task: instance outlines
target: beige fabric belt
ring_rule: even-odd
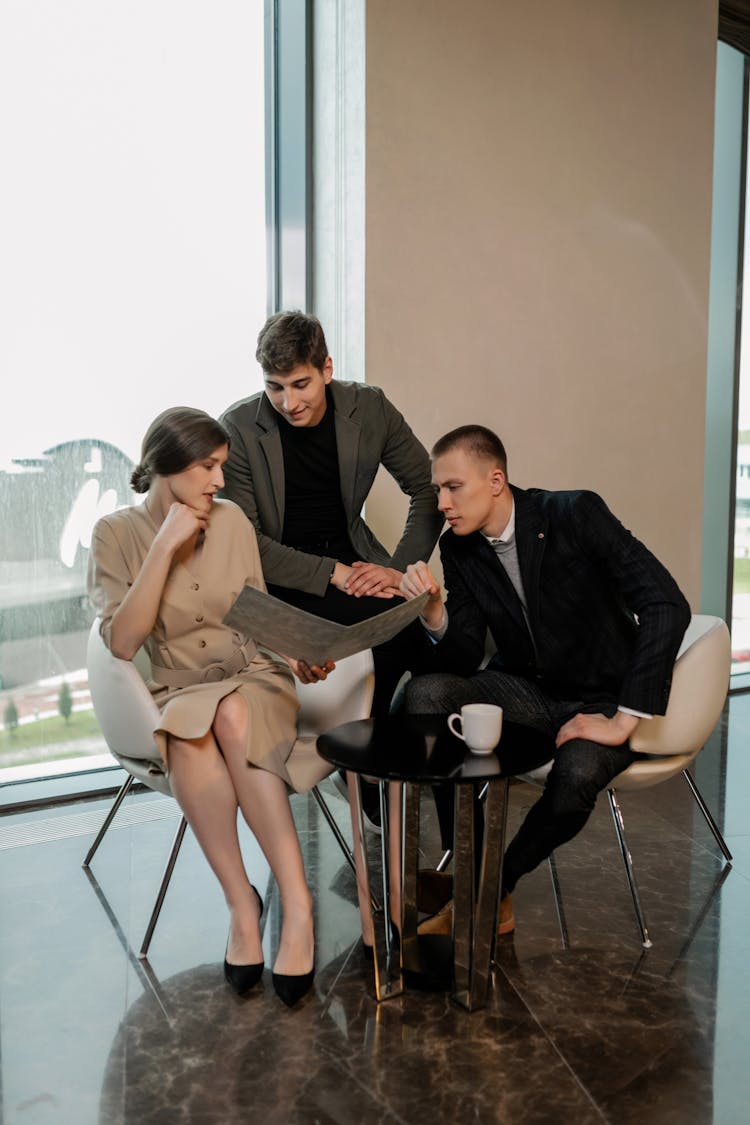
[[[257,652],[257,646],[252,642],[246,642],[225,661],[211,664],[201,669],[193,669],[175,670],[152,664],[151,669],[151,678],[158,684],[172,688],[184,687],[200,683],[219,682],[232,677],[247,668]]]

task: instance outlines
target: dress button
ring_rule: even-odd
[[[204,640],[200,640],[199,643],[199,647],[204,648],[206,647],[206,641]]]
[[[195,591],[197,591],[201,588],[197,582],[192,584],[191,589]]]
[[[204,616],[202,615],[197,615],[195,619],[196,623],[202,623],[204,620]]]

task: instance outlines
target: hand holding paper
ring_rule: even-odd
[[[330,673],[335,669],[335,663],[329,660],[323,665],[311,665],[304,661],[295,659],[288,656],[285,657],[294,674],[302,684],[310,684],[325,681]]]
[[[290,605],[253,587],[246,586],[224,619],[225,623],[247,635],[272,651],[287,655],[311,665],[324,665],[365,649],[374,647],[392,638],[418,616],[427,597],[426,593],[410,601],[399,604],[378,615],[352,625],[344,625],[324,619]]]

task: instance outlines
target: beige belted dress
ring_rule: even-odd
[[[317,754],[314,737],[297,738],[296,721],[299,704],[289,666],[258,649],[253,640],[222,623],[225,615],[246,584],[265,590],[255,531],[240,508],[229,500],[215,500],[200,556],[193,570],[175,562],[165,585],[154,629],[144,644],[152,663],[152,678],[147,684],[161,711],[161,722],[154,732],[156,745],[168,769],[167,752],[168,735],[195,740],[209,732],[220,700],[236,690],[246,702],[249,713],[247,760],[254,766],[276,773],[295,791],[304,792],[332,771],[332,767]],[[89,595],[101,618],[101,635],[109,647],[112,617],[138,572],[158,531],[144,505],[120,509],[98,521],[92,535],[88,580]]]

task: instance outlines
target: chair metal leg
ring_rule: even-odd
[[[88,868],[90,863],[125,797],[128,793],[133,784],[135,779],[132,774],[128,774],[125,781],[118,792],[112,805],[93,843],[87,853],[82,863],[82,868]]]
[[[608,788],[607,793],[622,857],[625,867],[636,915],[642,938],[642,944],[645,950],[651,948],[653,944],[650,938],[641,904],[630,853],[624,830],[624,824],[620,807],[613,788]]]
[[[694,780],[688,770],[686,769],[682,771],[685,779],[719,847],[728,863],[732,862],[733,857],[724,839]]]
[[[436,870],[439,872],[443,872],[449,865],[453,857],[453,849],[447,849],[444,853],[437,865]]]
[[[317,785],[311,791],[339,846],[346,861],[354,873],[356,880],[357,872],[353,854],[335,819]],[[377,912],[380,908],[380,904],[375,896],[371,895],[372,909]]]
[[[691,925],[688,935],[672,965],[665,975],[664,979],[668,980],[682,962],[688,951],[698,931],[702,925],[712,906],[717,893],[732,870],[732,865],[727,862],[719,871],[711,889],[700,911]]]
[[[176,861],[183,839],[187,825],[186,819],[183,815],[180,820],[160,886],[155,905],[150,918],[139,954],[139,959],[145,959],[147,955],[153,933],[156,926]]]
[[[558,922],[560,930],[562,947],[565,950],[569,949],[569,932],[565,915],[555,857],[553,851],[548,858],[549,869],[552,883]]]
[[[93,872],[88,867],[83,870],[114,931],[116,937],[126,955],[129,962],[146,990],[150,990],[169,1024],[173,1024],[173,1020],[169,1013],[161,987],[148,962],[142,964],[133,951],[112,907],[101,888]]]
[[[316,784],[311,791],[339,846],[345,859],[356,875],[356,868],[353,854],[325,800]]]

